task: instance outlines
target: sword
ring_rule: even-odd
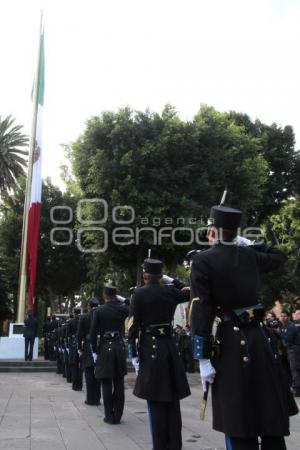
[[[223,193],[220,203],[219,207],[220,206],[223,206],[225,203],[227,195],[227,186],[226,186]]]
[[[205,414],[207,403],[209,391],[210,383],[206,382],[206,391],[204,392],[200,407],[200,420],[202,420],[202,422],[205,418]]]

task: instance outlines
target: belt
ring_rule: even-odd
[[[173,333],[173,328],[171,324],[169,323],[159,323],[161,324],[156,324],[148,325],[142,328],[142,333],[150,334],[153,336],[169,336]]]
[[[108,331],[103,334],[103,338],[107,339],[120,338],[121,335],[119,331]]]
[[[257,304],[255,305],[249,306],[241,308],[235,309],[228,313],[224,313],[223,320],[224,322],[229,321],[234,319],[234,317],[241,318],[247,316],[250,320],[255,315],[255,311],[263,311],[265,307],[261,304]]]

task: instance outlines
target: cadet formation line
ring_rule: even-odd
[[[162,274],[163,263],[157,259],[146,258],[143,265],[143,286],[135,288],[130,300],[119,296],[115,287],[106,286],[103,291],[104,305],[95,298],[90,299],[87,313],[80,315],[81,309],[74,309],[74,315],[67,322],[57,321],[47,322],[44,327],[47,358],[57,360],[57,373],[62,374],[75,390],[81,390],[84,370],[86,383],[86,405],[99,405],[102,393],[105,414],[104,421],[114,426],[120,423],[124,407],[124,377],[127,372],[127,352],[124,339],[125,322],[128,317],[128,354],[137,375],[134,390],[134,395],[147,401],[150,431],[154,450],[180,450],[182,446],[180,400],[191,395],[183,363],[180,357],[173,326],[173,318],[177,305],[191,300],[189,312],[189,323],[191,327],[193,359],[198,360],[204,393],[211,388],[213,413],[213,429],[225,433],[226,450],[286,450],[284,435],[289,435],[289,417],[298,412],[280,352],[278,337],[272,328],[265,323],[265,309],[259,302],[259,283],[261,274],[274,271],[286,261],[287,257],[283,252],[262,244],[255,245],[236,235],[241,222],[242,212],[225,206],[216,206],[211,209],[207,234],[210,248],[193,253],[189,288],[179,281]]]

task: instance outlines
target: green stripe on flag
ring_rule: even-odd
[[[44,33],[42,33],[41,38],[40,45],[39,66],[39,71],[38,75],[39,79],[38,92],[38,104],[43,105],[44,103],[44,88],[45,80],[44,76],[45,74],[45,68],[44,47]]]

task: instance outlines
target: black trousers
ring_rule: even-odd
[[[249,439],[233,438],[226,436],[226,450],[282,450],[286,450],[286,447],[284,437],[261,437],[261,445],[259,448],[258,438]]]
[[[50,340],[48,344],[48,359],[51,361],[55,361],[56,357],[56,352],[54,350],[54,346],[53,341]]]
[[[67,382],[71,383],[72,382],[72,378],[71,369],[69,364],[66,360],[64,363],[65,370],[64,371],[64,372]]]
[[[101,379],[103,399],[105,413],[105,417],[109,422],[114,423],[119,423],[123,414],[125,397],[124,390],[124,376],[111,379]]]
[[[49,360],[49,345],[48,338],[45,337],[44,340],[44,358],[45,360]]]
[[[29,360],[31,361],[33,357],[33,352],[35,337],[25,337],[25,359],[26,361]],[[29,352],[28,350],[29,348]]]
[[[59,351],[57,355],[57,361],[56,359],[57,364],[57,368],[56,373],[59,374],[63,374],[64,372],[64,365],[61,357]]]
[[[290,366],[292,377],[292,387],[295,392],[299,397],[300,393],[300,345],[296,345],[298,346],[293,346],[292,348],[288,349],[287,354]]]
[[[90,405],[97,405],[100,403],[101,393],[101,381],[100,379],[96,379],[94,373],[94,366],[90,366],[92,367],[85,368],[86,393],[86,403]]]
[[[83,373],[80,367],[79,368],[79,364],[70,364],[71,377],[72,381],[72,389],[75,390],[82,390],[83,374]]]
[[[290,365],[287,353],[285,353],[281,355],[281,360],[285,373],[286,376],[288,380],[289,385],[292,386],[292,374]]]
[[[152,437],[153,446],[153,450],[178,450],[182,449],[182,441],[181,430],[182,426],[180,406],[180,400],[174,400],[171,402],[160,402],[148,401],[148,408],[150,429]]]

